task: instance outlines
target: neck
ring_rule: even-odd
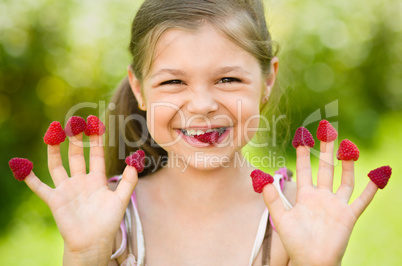
[[[187,164],[184,162],[178,165],[172,165],[173,158],[169,157],[169,166],[161,170],[159,183],[166,192],[169,199],[173,203],[183,209],[210,212],[214,209],[219,210],[227,208],[234,203],[235,200],[240,200],[250,199],[250,197],[255,196],[252,187],[249,175],[254,168],[250,166],[246,167],[242,166],[243,158],[240,152],[224,165],[219,167],[195,167],[194,164]]]

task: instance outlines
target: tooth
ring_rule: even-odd
[[[208,133],[215,131],[213,129],[209,129],[205,132]]]
[[[197,133],[197,131],[195,130],[189,130],[188,133],[190,135],[196,135]]]
[[[205,132],[200,130],[197,130],[197,133],[195,134],[200,135],[205,134]],[[208,134],[208,131],[207,132]]]

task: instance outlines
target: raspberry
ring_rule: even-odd
[[[293,147],[296,148],[300,146],[305,146],[314,147],[315,142],[314,141],[313,137],[309,131],[304,127],[300,127],[296,130],[294,138],[292,142]]]
[[[349,140],[346,139],[341,141],[339,148],[336,155],[338,160],[346,160],[344,161],[352,160],[357,161],[359,157],[359,150],[355,144]]]
[[[317,131],[317,138],[322,141],[326,142],[330,142],[336,140],[338,134],[335,128],[326,120],[323,120],[319,122],[319,125]]]
[[[273,177],[269,174],[262,171],[258,169],[255,169],[250,175],[251,179],[252,177],[253,187],[255,192],[260,193],[263,191],[263,187],[268,184],[271,183],[275,182],[274,181]]]
[[[55,121],[51,123],[46,133],[45,134],[44,139],[43,137],[45,143],[49,145],[58,145],[63,142],[65,141],[66,135],[66,134],[61,125],[58,121]]]
[[[135,167],[138,173],[140,173],[144,170],[145,160],[145,152],[142,150],[137,150],[136,152],[127,157],[125,161],[127,165]]]
[[[389,166],[384,166],[377,168],[369,172],[368,176],[371,180],[374,183],[381,189],[383,189],[387,184],[389,179],[390,179],[392,172],[392,168]]]
[[[71,137],[76,135],[80,133],[85,131],[86,125],[86,123],[84,119],[80,117],[76,116],[71,116],[73,117],[70,117],[66,125],[65,130],[67,136]]]
[[[14,176],[18,181],[22,181],[29,175],[33,168],[33,164],[30,160],[22,158],[12,158],[9,162],[9,166]]]
[[[92,135],[103,135],[105,132],[105,125],[100,121],[98,117],[91,115],[90,114],[87,118],[87,122],[85,130],[85,135],[89,136]]]
[[[218,131],[215,131],[207,133],[200,135],[196,135],[193,137],[200,141],[206,143],[212,144],[217,143],[217,142],[219,138],[219,133]]]

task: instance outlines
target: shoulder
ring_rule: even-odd
[[[296,203],[297,183],[293,181],[294,180],[284,181],[284,186],[283,193],[284,195],[290,203],[294,206]]]

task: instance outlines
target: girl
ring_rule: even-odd
[[[102,139],[91,135],[90,168],[87,174],[81,141],[82,133],[76,136],[77,142],[70,141],[69,151],[70,179],[62,165],[59,145],[48,146],[49,169],[56,188],[52,189],[40,181],[32,172],[25,180],[29,187],[49,205],[65,243],[64,264],[69,265],[332,265],[339,265],[355,222],[373,198],[377,188],[371,181],[354,203],[347,205],[353,189],[354,179],[353,161],[342,161],[342,183],[336,193],[332,192],[334,142],[322,142],[317,187],[312,186],[309,148],[301,146],[297,148],[297,186],[283,170],[275,175],[275,183],[264,186],[263,197],[251,190],[250,174],[255,168],[249,164],[242,164],[241,149],[252,139],[259,124],[259,116],[274,104],[278,93],[273,87],[278,70],[278,58],[274,56],[270,36],[266,26],[262,3],[256,0],[145,0],[133,22],[130,49],[133,56],[132,64],[128,68],[128,78],[121,84],[113,100],[116,105],[115,114],[127,117],[137,114],[146,116],[146,128],[132,118],[124,129],[118,128],[117,143],[123,138],[126,147],[108,147],[107,154],[110,161],[108,176],[123,174],[107,184]],[[158,162],[166,158],[165,165],[159,163],[154,167],[149,167],[138,177],[136,169],[125,165],[120,155],[139,149],[145,150],[148,161]],[[289,181],[281,182],[283,191],[278,187],[279,179]],[[133,141],[142,145],[132,145]]]

